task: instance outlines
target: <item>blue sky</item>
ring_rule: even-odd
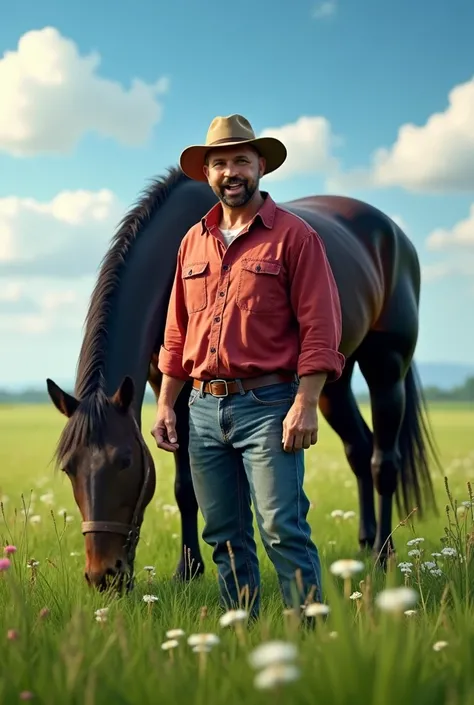
[[[175,0],[172,4],[144,1],[60,3],[55,0],[20,2],[10,8],[0,25],[0,84],[3,98],[0,125],[0,386],[39,381],[50,375],[59,381],[72,379],[81,337],[81,327],[96,267],[120,215],[133,202],[150,177],[166,172],[187,144],[203,140],[210,120],[217,114],[242,113],[249,118],[258,134],[267,131],[286,139],[292,159],[284,173],[261,183],[279,201],[311,193],[338,192],[365,199],[400,220],[417,246],[424,272],[419,343],[416,355],[419,360],[474,363],[474,325],[468,325],[474,303],[474,151],[474,54],[472,47],[474,4],[466,0],[453,3],[403,0],[393,5],[367,0],[328,0],[322,3],[300,0],[296,3],[241,0],[238,6],[208,1]],[[61,277],[43,267],[44,257],[68,249],[84,259],[77,271]],[[374,153],[386,149],[374,167]],[[129,93],[135,80],[142,85]]]

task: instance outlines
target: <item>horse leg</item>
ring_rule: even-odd
[[[188,402],[191,385],[186,383],[175,402],[176,425],[179,447],[174,454],[175,470],[174,493],[181,520],[181,556],[174,574],[175,579],[189,580],[204,573],[204,564],[200,549],[198,534],[198,506],[193,487],[188,450],[189,436],[189,415]],[[161,375],[153,358],[149,370],[148,381],[158,401],[161,381]]]
[[[362,550],[373,548],[377,531],[374,501],[374,491],[371,471],[372,441],[372,434],[361,414],[351,388],[351,379],[355,363],[353,359],[348,359],[341,377],[335,382],[325,386],[320,396],[319,406],[323,415],[333,430],[338,434],[342,441],[347,460],[357,480],[359,500],[359,545]]]
[[[383,564],[389,554],[395,550],[392,535],[392,519],[393,497],[396,492],[401,466],[401,458],[398,442],[404,416],[406,399],[404,377],[411,358],[411,352],[404,349],[403,341],[399,340],[385,332],[371,332],[363,342],[358,352],[358,360],[361,371],[368,385],[370,394],[374,443],[371,463],[373,482],[379,497],[378,506],[378,528],[374,549]]]
[[[175,572],[175,579],[189,580],[204,574],[204,564],[200,549],[198,533],[198,506],[192,481],[188,449],[189,437],[189,414],[188,401],[190,388],[186,385],[181,392],[175,404],[176,426],[179,448],[174,454],[175,462],[175,476],[174,491],[181,518],[181,557]]]

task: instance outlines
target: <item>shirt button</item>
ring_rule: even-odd
[[[224,271],[227,271],[229,269],[229,265],[226,264],[224,265],[223,266]]]
[[[256,271],[260,271],[261,270],[261,266],[259,265],[256,266]]]
[[[223,291],[221,291],[219,295],[221,296],[221,297],[225,295],[225,292]]]
[[[218,316],[214,318],[215,322],[220,322],[220,316]]]
[[[192,270],[193,269],[189,270],[188,275],[191,275],[192,274]]]
[[[211,353],[215,353],[216,352],[216,348],[215,347],[211,347],[210,351]]]

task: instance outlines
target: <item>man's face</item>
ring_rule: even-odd
[[[218,198],[227,206],[233,208],[243,207],[250,201],[258,188],[260,179],[263,174],[265,166],[265,161],[250,145],[244,145],[240,147],[213,148],[208,154],[208,162],[204,169],[205,174],[212,189]]]

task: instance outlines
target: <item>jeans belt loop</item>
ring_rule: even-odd
[[[241,395],[245,395],[245,390],[244,390],[242,382],[240,378],[236,378],[235,380],[239,389],[239,394]]]

